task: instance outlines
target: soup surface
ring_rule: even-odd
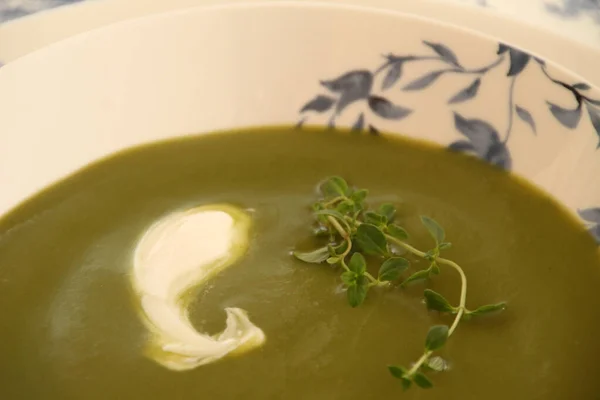
[[[41,400],[150,399],[403,399],[574,400],[600,399],[599,366],[600,263],[596,244],[578,224],[554,202],[513,177],[475,159],[404,139],[282,128],[207,135],[156,144],[128,151],[89,167],[25,203],[0,221],[0,398]],[[311,246],[311,205],[316,200],[315,187],[322,178],[338,174],[357,186],[370,189],[369,202],[392,202],[398,206],[400,222],[411,232],[413,245],[428,248],[429,240],[417,217],[427,213],[442,224],[453,246],[444,254],[462,265],[469,280],[467,307],[507,300],[509,308],[502,313],[461,323],[440,354],[451,363],[449,371],[429,375],[436,386],[428,390],[413,388],[403,394],[400,383],[387,372],[387,364],[408,364],[420,356],[429,326],[452,321],[426,309],[421,296],[426,286],[444,294],[456,305],[461,283],[454,270],[446,268],[431,281],[406,288],[372,289],[364,304],[354,309],[348,306],[338,272],[325,265],[304,264],[289,255],[296,246]],[[224,329],[225,307],[241,307],[264,332],[267,341],[259,348],[186,371],[171,371],[143,355],[147,331],[139,317],[130,281],[134,249],[144,230],[170,212],[214,203],[229,204],[251,210],[252,228],[248,250],[242,258],[197,289],[190,303],[189,318],[199,331],[214,333]]]

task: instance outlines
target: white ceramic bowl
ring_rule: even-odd
[[[594,19],[589,17],[600,5],[592,5],[593,0],[413,0],[301,0],[305,3],[311,2],[367,6],[375,9],[405,12],[443,21],[482,32],[542,55],[545,59],[554,61],[580,74],[596,85],[600,85],[600,72],[597,67],[600,62],[600,37],[597,33],[600,25],[594,25]],[[35,50],[73,35],[128,19],[192,7],[251,3],[257,0],[103,0],[99,1],[81,1],[68,6],[55,8],[0,24],[0,63],[6,64]],[[281,2],[281,0],[261,0],[261,2]],[[556,5],[560,1],[565,2],[564,6]],[[53,0],[36,0],[46,2]]]
[[[551,194],[581,218],[600,243],[600,91],[562,69],[525,52],[466,30],[402,14],[347,6],[274,3],[193,9],[129,21],[74,37],[24,57],[0,69],[0,213],[5,213],[25,198],[96,159],[137,144],[178,136],[239,127],[290,124],[331,124],[354,127],[368,134],[381,130],[433,141],[473,155],[525,177]]]

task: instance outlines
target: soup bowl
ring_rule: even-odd
[[[357,135],[383,140],[386,135],[400,135],[466,154],[523,178],[559,202],[600,243],[600,91],[580,77],[524,49],[460,28],[415,16],[358,7],[281,2],[191,9],[128,21],[75,36],[9,63],[0,69],[0,215],[4,215],[35,194],[96,161],[137,145],[193,135],[251,127],[278,126],[347,128]],[[3,282],[0,265],[0,290]]]

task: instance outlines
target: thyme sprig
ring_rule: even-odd
[[[408,389],[414,384],[422,388],[430,388],[434,385],[425,373],[433,371],[446,371],[448,363],[435,353],[444,347],[447,341],[455,332],[460,323],[476,316],[505,310],[506,306],[504,302],[481,306],[473,310],[467,309],[467,278],[462,268],[454,261],[441,257],[442,252],[451,247],[451,243],[446,241],[445,231],[437,221],[425,215],[419,218],[433,240],[434,246],[426,251],[422,251],[409,244],[409,234],[396,220],[396,207],[390,203],[384,203],[371,210],[366,202],[369,191],[350,187],[343,178],[335,176],[327,179],[319,185],[320,198],[313,206],[317,226],[314,233],[327,236],[327,244],[309,252],[294,251],[293,255],[301,261],[318,264],[325,263],[339,268],[341,280],[346,290],[347,300],[351,307],[359,307],[373,288],[402,288],[415,281],[430,279],[441,273],[441,267],[450,267],[460,276],[461,285],[459,303],[453,306],[442,294],[426,288],[423,295],[428,309],[455,316],[451,325],[435,325],[430,328],[426,336],[423,353],[409,368],[395,365],[388,366],[390,374],[400,380],[403,388]],[[404,276],[411,266],[409,260],[399,255],[399,249],[428,261],[428,267]],[[380,264],[376,276],[368,272],[366,255]]]

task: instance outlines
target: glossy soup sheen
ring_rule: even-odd
[[[134,149],[97,163],[33,198],[0,221],[0,398],[25,400],[168,399],[334,399],[505,400],[585,400],[600,399],[599,358],[600,263],[596,244],[574,220],[554,202],[508,174],[473,158],[408,140],[320,131],[275,128],[192,137]],[[339,273],[330,267],[302,264],[288,254],[297,245],[310,246],[311,204],[316,198],[316,182],[329,175],[342,175],[352,184],[370,189],[370,203],[390,201],[398,205],[400,222],[414,234],[410,242],[423,249],[432,244],[418,223],[418,214],[427,214],[442,223],[453,246],[445,255],[461,264],[469,278],[468,307],[506,300],[510,306],[504,313],[463,323],[440,354],[451,362],[451,371],[430,375],[436,388],[425,391],[416,387],[403,394],[400,383],[387,373],[387,364],[409,364],[420,356],[428,326],[452,321],[426,310],[422,300],[423,283],[406,289],[373,290],[362,307],[350,309],[340,288]],[[189,314],[197,329],[215,333],[224,327],[224,306],[243,307],[268,336],[263,348],[186,372],[169,371],[143,356],[145,330],[136,313],[128,276],[132,267],[132,251],[141,234],[159,217],[178,209],[222,201],[253,210],[254,226],[248,255],[198,290]],[[460,283],[455,271],[442,267],[442,273],[426,285],[457,303]]]

